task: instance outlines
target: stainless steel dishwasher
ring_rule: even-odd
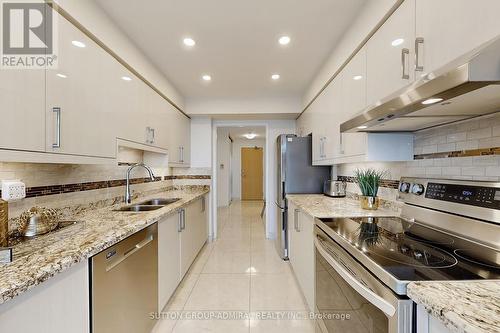
[[[149,333],[156,322],[150,318],[150,313],[157,311],[158,297],[158,271],[157,238],[157,224],[155,223],[92,257],[90,262],[91,286],[91,321],[92,333]]]

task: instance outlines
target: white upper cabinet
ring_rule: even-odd
[[[418,48],[417,52],[418,60],[417,76],[424,75],[445,65],[449,62],[488,41],[500,35],[500,20],[498,16],[500,9],[500,0],[479,0],[475,1],[465,0],[416,0],[416,33]]]
[[[116,154],[116,144],[114,127],[120,110],[112,105],[112,101],[108,93],[108,88],[118,85],[122,78],[111,75],[119,65],[117,61],[63,17],[58,16],[58,64],[57,68],[47,70],[46,75],[46,152],[113,158]],[[84,47],[78,46],[76,42],[83,43]]]
[[[414,81],[414,72],[415,12],[415,0],[405,0],[399,7],[370,39],[367,43],[367,103],[370,105],[391,94]]]
[[[0,149],[10,149],[45,152],[45,69],[1,69],[0,78],[0,118],[3,125],[0,131]]]
[[[367,54],[365,46],[353,57],[343,70],[340,76],[341,84],[342,108],[342,116],[336,127],[340,134],[340,124],[348,120],[363,110],[367,105],[366,90],[367,92]],[[366,151],[366,133],[342,133],[340,136],[340,156],[352,156],[364,154]]]
[[[181,113],[172,106],[169,106],[169,126],[170,130],[169,145],[169,165],[176,166],[190,166],[190,119]]]

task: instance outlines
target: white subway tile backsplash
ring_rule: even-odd
[[[465,132],[461,132],[459,133],[454,133],[447,135],[447,142],[454,142],[465,141],[467,136],[467,133]]]
[[[500,136],[500,125],[496,126],[495,125],[492,129],[492,135],[495,136]]]
[[[440,158],[436,159],[432,159],[434,167],[435,166],[440,166],[442,167],[447,166],[451,166],[451,160],[448,158]]]
[[[456,144],[454,143],[441,143],[443,144],[438,144],[437,151],[440,152],[448,152],[455,151],[456,149]]]
[[[467,133],[467,139],[471,140],[475,139],[479,139],[488,138],[492,136],[492,128],[490,127],[488,128],[484,128],[473,130]]]
[[[452,166],[456,166],[465,167],[472,166],[473,162],[473,161],[472,157],[454,157],[456,158],[451,158],[451,162]]]
[[[438,151],[437,146],[437,144],[432,144],[434,145],[429,145],[423,146],[422,152],[423,154],[427,154],[436,153]]]
[[[491,177],[485,176],[475,176],[474,175],[473,180],[482,181],[498,181],[498,177],[490,176]]]
[[[441,175],[442,173],[442,168],[440,167],[428,167],[424,170],[426,170],[426,175],[431,176]]]
[[[484,176],[485,174],[485,168],[483,167],[479,167],[475,166],[473,167],[466,167],[462,168],[462,170],[461,174],[464,176]]]
[[[423,167],[424,167],[434,166],[434,159],[423,159],[422,161],[421,159],[419,165]]]
[[[485,176],[493,176],[500,177],[500,168],[497,166],[489,166],[485,168]]]
[[[459,167],[442,167],[442,175],[446,177],[451,176],[457,176],[461,175],[461,170],[463,170]]]
[[[456,150],[467,150],[478,149],[479,147],[479,140],[470,140],[468,141],[456,142]]]
[[[487,155],[483,156],[477,156],[473,157],[473,165],[478,166],[488,166],[499,165],[500,157],[500,156],[496,155]]]
[[[492,138],[480,139],[479,142],[478,148],[487,148],[500,147],[500,137],[490,137]]]

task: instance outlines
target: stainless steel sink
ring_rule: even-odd
[[[176,202],[180,200],[180,198],[167,198],[169,199],[161,198],[155,198],[157,199],[152,199],[139,203],[139,205],[161,205],[163,206],[171,204]]]
[[[115,210],[115,211],[132,212],[136,212],[151,211],[159,209],[164,207],[164,205],[132,205],[130,206],[126,206]]]

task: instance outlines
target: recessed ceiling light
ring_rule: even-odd
[[[392,46],[398,46],[404,43],[405,40],[402,38],[398,38],[394,40],[391,43]]]
[[[362,125],[363,126],[358,126],[357,129],[364,129],[368,128],[368,126]]]
[[[86,46],[83,42],[75,40],[74,41],[73,39],[72,44],[77,47],[82,48],[86,47]]]
[[[212,79],[212,77],[210,75],[206,74],[202,76],[202,79],[205,81],[211,81]]]
[[[184,38],[183,41],[184,44],[189,47],[193,47],[196,43],[194,39],[187,37],[188,38]]]
[[[428,99],[423,101],[422,103],[423,105],[427,105],[437,103],[443,101],[443,98],[430,98]]]
[[[67,78],[67,75],[61,73],[57,73],[56,75],[61,78]]]
[[[122,76],[122,78],[121,76],[122,80],[126,81],[130,81],[133,79],[127,76]]]
[[[246,133],[248,134],[244,134],[243,136],[248,139],[250,139],[250,140],[255,138],[256,136],[257,138],[257,134],[253,133]]]
[[[357,75],[353,77],[353,80],[360,80],[364,77],[361,75]]]
[[[281,45],[285,45],[289,44],[291,40],[289,36],[283,36],[278,39],[280,40],[278,40]]]
[[[280,79],[280,75],[278,74],[274,74],[271,76],[272,80],[276,80]]]

